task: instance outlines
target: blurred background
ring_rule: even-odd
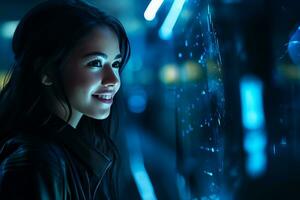
[[[196,200],[269,199],[300,199],[299,189],[300,181],[299,165],[300,157],[300,118],[298,113],[300,109],[300,2],[291,0],[109,0],[88,0],[91,4],[115,16],[123,23],[131,41],[132,56],[122,75],[123,92],[126,111],[118,138],[119,148],[123,158],[121,194],[123,200],[143,199],[147,200],[162,199]],[[42,1],[38,0],[0,0],[0,82],[13,61],[11,42],[12,36],[20,18],[32,7]]]

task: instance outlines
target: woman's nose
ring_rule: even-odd
[[[106,64],[103,68],[102,83],[102,85],[107,86],[114,86],[120,82],[119,77],[118,71],[117,73],[110,64]]]

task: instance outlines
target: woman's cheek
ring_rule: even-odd
[[[72,68],[68,68],[71,69],[65,72],[68,72],[64,75],[66,75],[66,80],[65,78],[66,84],[70,89],[76,87],[86,87],[96,82],[96,76],[90,72],[89,72],[82,67],[74,67]]]

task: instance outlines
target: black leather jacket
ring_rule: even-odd
[[[13,136],[2,141],[0,148],[0,199],[3,200],[26,200],[85,200],[110,199],[107,187],[108,178],[107,172],[111,165],[111,160],[108,156],[93,148],[83,138],[78,131],[53,114],[48,123],[42,127],[33,129],[31,124],[29,129],[24,129],[13,134]],[[66,125],[62,131],[57,130],[63,125]]]

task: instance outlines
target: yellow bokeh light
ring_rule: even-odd
[[[173,64],[168,64],[166,65],[161,68],[160,75],[160,79],[163,83],[168,84],[170,84],[178,82],[179,78],[179,70],[177,65]]]
[[[202,70],[200,66],[197,62],[191,61],[187,61],[187,62],[183,64],[182,73],[181,72],[182,81],[196,81],[201,79],[203,74]]]

